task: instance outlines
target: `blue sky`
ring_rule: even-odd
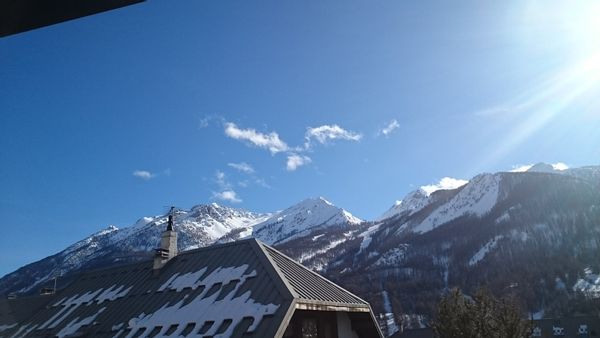
[[[600,28],[594,19],[600,8],[597,1],[453,1],[327,1],[292,2],[288,1],[150,1],[146,3],[0,39],[0,187],[0,208],[6,233],[0,239],[3,250],[12,254],[0,257],[0,275],[48,255],[108,225],[128,226],[141,216],[159,214],[169,205],[186,207],[210,201],[257,211],[277,211],[310,196],[323,196],[361,218],[373,219],[410,191],[448,176],[465,180],[481,172],[494,172],[540,161],[578,166],[600,162],[600,60],[596,41]]]

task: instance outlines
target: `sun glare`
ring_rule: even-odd
[[[558,44],[567,53],[574,57],[583,58],[600,51],[600,0],[576,0],[572,1],[552,0],[532,0],[522,3],[526,6],[518,8],[522,19],[532,37],[545,43]]]
[[[591,54],[598,54],[600,51],[600,1],[594,0],[588,0],[586,1],[565,1],[566,4],[572,6],[571,10],[567,9],[568,16],[566,24],[568,28],[569,38],[572,41],[576,48],[581,50],[581,52]]]
[[[543,80],[536,83],[530,83],[528,88],[521,95],[495,107],[483,109],[483,111],[499,112],[513,116],[512,124],[504,139],[500,140],[496,147],[480,164],[478,168],[485,168],[491,163],[495,163],[553,121],[576,121],[590,115],[599,116],[600,107],[590,105],[597,105],[600,88],[600,0],[582,0],[580,1],[531,1],[524,11],[527,24],[531,32],[530,38],[537,42],[557,44],[564,53],[561,58],[564,62],[559,67],[548,69]]]

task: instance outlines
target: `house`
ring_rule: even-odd
[[[573,338],[596,337],[600,337],[600,318],[596,316],[581,316],[577,317],[568,317],[557,319],[542,319],[532,321],[532,332],[531,337]]]
[[[600,317],[594,316],[581,316],[577,317],[566,317],[558,319],[553,319],[549,318],[536,320],[531,320],[531,333],[530,337],[557,338],[575,338],[600,337]],[[404,332],[398,332],[389,338],[430,338],[434,337],[434,331],[430,328],[424,328],[420,329],[404,330]]]
[[[126,338],[165,337],[307,337],[332,338],[383,337],[368,303],[337,285],[304,267],[278,251],[254,239],[250,239],[177,253],[176,249],[177,235],[169,221],[169,228],[163,234],[160,247],[154,260],[123,266],[86,272],[65,288],[49,295],[1,300],[0,305],[0,337],[105,337]]]

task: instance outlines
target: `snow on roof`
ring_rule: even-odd
[[[319,304],[323,302],[348,308],[356,307],[360,312],[370,311],[368,304],[340,287],[319,276],[273,249],[251,239],[183,252],[174,258],[157,273],[153,270],[151,261],[113,268],[88,272],[54,296],[46,296],[46,305],[17,320],[0,318],[0,328],[6,337],[53,336],[63,338],[79,335],[87,335],[97,337],[205,337],[274,337],[287,322],[288,310],[294,303]],[[301,286],[294,281],[289,278],[302,278]]]

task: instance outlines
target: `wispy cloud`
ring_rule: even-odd
[[[215,173],[215,182],[219,189],[219,191],[212,193],[212,198],[233,203],[238,203],[242,202],[242,200],[233,189],[231,184],[227,181],[226,174],[220,170]]]
[[[231,186],[232,185],[227,182],[225,173],[221,171],[216,171],[215,176],[215,183],[222,189],[229,189]]]
[[[222,116],[214,114],[209,114],[211,115],[205,115],[201,117],[198,117],[198,128],[202,129],[207,127],[214,121],[218,123],[218,121],[224,122],[224,118]]]
[[[144,180],[149,180],[157,176],[155,174],[145,170],[136,170],[131,174],[134,176]]]
[[[441,190],[449,190],[458,188],[468,183],[467,180],[451,178],[452,177],[444,177],[436,184],[421,186],[421,189],[426,192],[427,195],[429,195],[436,191]]]
[[[228,163],[228,166],[238,170],[239,171],[249,174],[251,174],[255,173],[255,171],[253,167],[247,163],[245,162],[242,162],[238,163]]]
[[[255,177],[253,180],[255,184],[264,188],[266,188],[270,189],[271,187],[263,178],[259,178]]]
[[[273,154],[287,151],[289,148],[287,144],[279,138],[279,136],[275,131],[267,134],[259,132],[254,129],[244,129],[240,128],[235,124],[228,121],[225,125],[225,134],[229,137],[238,140],[247,142],[260,148],[268,149]]]
[[[233,203],[238,203],[242,202],[242,199],[238,197],[236,192],[232,190],[224,190],[226,191],[217,192],[213,192],[213,198]]]
[[[383,128],[378,131],[378,135],[383,135],[386,137],[388,136],[396,130],[400,126],[399,122],[395,119],[393,119]]]
[[[316,127],[308,127],[305,136],[306,141],[305,144],[305,148],[309,149],[314,139],[321,144],[325,144],[331,141],[337,140],[360,141],[362,137],[362,134],[347,130],[342,128],[336,124],[331,125],[324,125]]]
[[[286,169],[289,171],[294,171],[299,167],[310,163],[313,161],[307,156],[306,156],[295,154],[289,154],[287,158]]]

